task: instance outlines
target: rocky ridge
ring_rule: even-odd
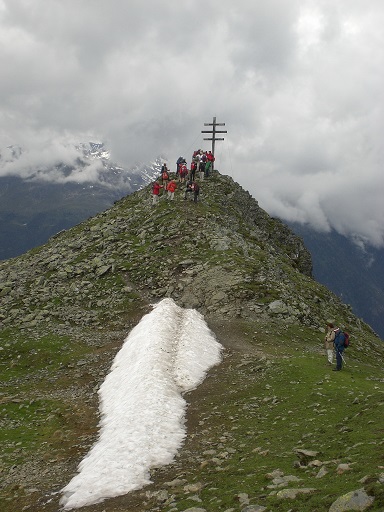
[[[203,185],[202,203],[196,205],[183,201],[181,193],[174,203],[163,200],[158,208],[151,207],[149,189],[144,189],[118,201],[114,207],[67,231],[57,234],[46,244],[19,258],[3,262],[0,266],[0,326],[7,327],[16,323],[30,329],[42,322],[75,326],[97,326],[102,322],[103,312],[108,308],[108,315],[118,316],[129,303],[134,303],[138,297],[150,301],[166,296],[174,298],[181,306],[197,308],[204,314],[222,315],[226,317],[260,318],[277,317],[286,323],[297,322],[316,327],[322,326],[325,318],[333,318],[335,308],[342,309],[347,321],[356,322],[345,306],[311,278],[311,257],[300,239],[278,220],[270,218],[250,195],[228,177],[218,175]]]
[[[371,329],[352,314],[350,308],[311,278],[311,257],[300,239],[278,220],[270,218],[250,195],[229,177],[218,174],[201,183],[201,201],[197,204],[185,199],[179,190],[173,203],[163,197],[155,208],[148,187],[116,202],[112,208],[50,239],[48,243],[17,258],[0,263],[0,347],[2,358],[3,390],[0,399],[6,413],[0,425],[5,432],[1,467],[4,510],[57,511],[54,493],[64,486],[97,434],[97,390],[127,332],[158,299],[171,296],[180,306],[199,309],[226,349],[225,360],[189,399],[188,440],[178,460],[172,466],[153,470],[154,487],[92,507],[92,511],[187,510],[187,504],[195,501],[202,510],[230,510],[221,494],[230,489],[235,503],[232,510],[268,509],[268,499],[304,499],[298,495],[319,493],[319,472],[336,472],[340,464],[358,464],[356,439],[338,457],[322,458],[324,447],[316,446],[319,456],[316,464],[300,458],[296,468],[297,450],[308,446],[308,427],[317,417],[325,416],[333,387],[329,377],[319,380],[318,356],[321,350],[322,328],[326,320],[335,319],[353,331],[354,364],[367,364],[373,373],[368,381],[359,382],[348,407],[355,407],[356,421],[363,420],[373,404],[382,405],[381,377],[373,377],[383,355],[383,346]],[[288,431],[273,443],[264,433],[280,422],[288,422]],[[382,476],[379,469],[364,481],[347,484],[357,491],[366,483],[376,486]],[[299,377],[301,353],[315,365],[309,374]],[[246,484],[248,475],[267,480],[256,493]],[[271,455],[292,436],[288,458],[291,471],[285,465],[286,453]],[[304,404],[310,415],[302,418],[293,412]],[[344,381],[338,388],[349,394],[351,385]],[[379,444],[374,431],[369,442],[374,447]],[[32,432],[30,440],[17,431]],[[217,476],[225,483],[219,493]],[[290,505],[281,505],[275,510],[289,510]],[[372,494],[364,501],[372,506]],[[328,427],[326,420],[317,433]],[[297,395],[298,403],[290,403]]]

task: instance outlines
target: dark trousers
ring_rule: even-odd
[[[336,368],[337,370],[341,370],[342,368],[343,359],[342,358],[342,351],[341,351],[338,349],[336,349]]]

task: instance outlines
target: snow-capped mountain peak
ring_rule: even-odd
[[[135,191],[150,183],[160,174],[161,167],[166,158],[159,156],[149,163],[136,163],[128,166],[124,166],[113,161],[110,151],[106,148],[103,142],[92,141],[76,143],[50,144],[42,148],[23,148],[17,145],[9,146],[0,151],[0,176],[16,176],[28,181],[42,181],[52,183],[76,183],[91,186],[97,185],[103,187],[120,189],[123,194]]]

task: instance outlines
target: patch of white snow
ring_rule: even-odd
[[[61,505],[67,510],[98,503],[107,498],[118,496],[140,488],[150,483],[150,468],[170,463],[180,448],[186,435],[184,423],[186,404],[181,393],[194,389],[201,383],[210,367],[220,362],[222,346],[218,343],[202,317],[197,311],[182,309],[171,299],[164,299],[154,307],[153,311],[145,316],[127,337],[99,391],[101,419],[99,439],[79,465],[77,474],[62,491]]]

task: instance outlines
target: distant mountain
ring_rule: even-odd
[[[117,200],[149,184],[159,173],[164,159],[159,157],[149,164],[137,164],[129,169],[125,169],[112,161],[109,153],[102,143],[89,143],[78,144],[75,148],[78,155],[72,165],[59,163],[52,167],[46,166],[39,166],[28,170],[27,177],[19,177],[15,171],[18,163],[23,155],[23,150],[18,146],[12,146],[0,151],[0,171],[12,165],[14,174],[0,176],[0,260],[11,258],[21,254],[32,248],[44,243],[53,235],[62,230],[73,226],[93,215],[108,208]]]
[[[293,231],[302,237],[305,244],[311,253],[313,262],[313,272],[315,279],[326,286],[341,298],[343,302],[351,305],[355,313],[367,323],[384,339],[384,250],[371,247],[363,250],[350,240],[333,231],[329,233],[320,233],[308,227],[293,223],[289,223]]]

